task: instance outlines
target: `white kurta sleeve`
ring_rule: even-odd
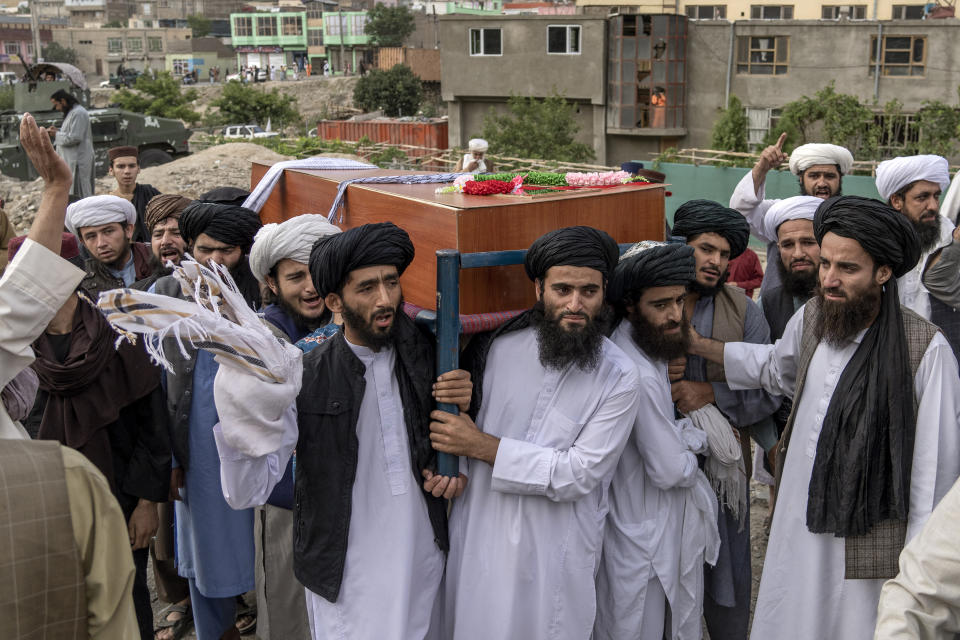
[[[778,238],[769,238],[764,231],[763,219],[766,213],[776,201],[764,199],[765,193],[765,183],[757,190],[754,183],[752,171],[748,171],[738,184],[731,197],[729,206],[739,212],[747,219],[752,234],[766,243],[776,243]]]
[[[805,306],[800,308],[787,323],[782,337],[774,345],[746,343],[725,343],[724,348],[724,367],[727,385],[734,390],[761,388],[772,394],[793,398],[796,384],[796,379],[803,325],[803,314]]]
[[[558,502],[576,500],[591,492],[612,473],[629,436],[637,409],[637,379],[631,377],[629,388],[607,398],[587,424],[582,429],[571,447],[563,451],[529,442],[507,438],[501,439],[493,469],[491,487],[494,491],[528,495],[541,495]]]
[[[697,480],[698,462],[696,457],[681,439],[675,426],[673,416],[665,414],[662,402],[657,402],[658,392],[656,381],[644,376],[641,380],[641,388],[638,400],[638,410],[631,434],[631,439],[639,452],[648,476],[653,484],[659,489],[666,490],[677,487],[687,487],[693,485]]]
[[[956,537],[956,524],[960,519],[960,482],[946,494],[918,535],[906,545],[899,559],[900,574],[884,584],[879,603],[875,640],[931,640],[950,637],[960,632],[960,557]]]
[[[85,138],[90,127],[89,122],[89,114],[83,109],[73,108],[64,119],[62,126],[57,132],[55,136],[55,144],[59,147],[69,147],[79,145]]]

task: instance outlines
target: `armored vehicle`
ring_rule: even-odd
[[[62,63],[43,63],[29,67],[20,82],[14,85],[14,110],[0,112],[0,174],[30,181],[38,176],[19,143],[19,127],[23,112],[31,112],[40,127],[60,126],[64,116],[53,108],[50,97],[56,91],[62,89],[74,95],[89,112],[95,158],[95,174],[99,177],[105,175],[109,170],[108,149],[117,146],[136,146],[139,150],[141,168],[159,165],[171,161],[174,157],[188,154],[188,140],[190,133],[179,120],[139,114],[117,108],[91,109],[89,89],[82,73],[74,66]]]

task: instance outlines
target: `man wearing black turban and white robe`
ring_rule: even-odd
[[[776,345],[726,344],[692,335],[691,352],[723,364],[729,386],[737,389],[762,388],[794,398],[793,409],[778,449],[778,494],[753,623],[753,639],[872,638],[882,582],[897,575],[900,550],[917,533],[960,474],[960,380],[955,357],[940,330],[900,303],[897,280],[914,267],[921,254],[920,240],[907,218],[882,202],[854,196],[827,199],[818,209],[814,220],[815,234],[821,245],[820,290],[790,321]]]
[[[534,282],[538,303],[490,335],[474,338],[471,373],[476,382],[470,416],[434,413],[431,429],[435,449],[467,457],[469,485],[462,499],[454,502],[450,525],[451,550],[447,566],[443,638],[462,640],[497,638],[561,638],[587,640],[592,634],[596,608],[594,575],[600,560],[607,487],[635,419],[639,380],[634,364],[604,333],[608,310],[604,302],[605,289],[618,257],[618,246],[606,232],[583,226],[553,230],[535,241],[527,253],[525,264],[528,277]]]

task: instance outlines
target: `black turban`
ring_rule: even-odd
[[[248,190],[232,187],[219,187],[206,192],[197,199],[202,202],[206,202],[242,206],[246,199],[250,194]]]
[[[688,241],[693,237],[705,233],[715,233],[724,237],[730,243],[730,260],[736,258],[746,250],[749,238],[749,225],[744,216],[735,210],[724,206],[716,202],[702,199],[688,201],[676,209],[672,231],[673,235],[686,237]]]
[[[321,297],[341,289],[352,271],[366,267],[378,265],[394,265],[401,275],[414,258],[414,247],[406,231],[390,222],[368,224],[321,238],[314,244],[310,255],[309,268],[315,288]]]
[[[825,201],[818,207],[814,219],[814,230],[817,241],[822,244],[823,236],[829,232],[855,240],[869,253],[878,265],[889,265],[897,279],[916,266],[921,254],[920,241],[915,231],[905,215],[895,210],[887,204],[878,200],[856,196],[836,196]]]
[[[688,284],[696,278],[694,251],[693,247],[677,243],[644,243],[635,244],[620,260],[615,269],[608,288],[608,300],[615,304],[623,302],[628,298],[636,300],[645,288],[660,287]]]
[[[191,243],[201,234],[205,234],[218,241],[228,245],[241,247],[244,254],[248,253],[255,235],[262,225],[257,212],[239,206],[199,202],[195,202],[185,208],[181,214],[179,224],[181,234],[186,242]]]
[[[603,231],[587,226],[573,226],[548,232],[533,242],[527,253],[524,266],[530,280],[543,279],[548,269],[554,266],[588,267],[600,271],[606,279],[613,270],[619,257],[619,247],[610,235]]]

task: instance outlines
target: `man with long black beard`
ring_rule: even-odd
[[[463,499],[455,502],[451,515],[451,547],[446,579],[444,638],[459,640],[498,638],[563,638],[587,640],[592,634],[596,608],[595,571],[600,559],[607,487],[635,419],[639,381],[635,365],[604,333],[610,312],[603,299],[608,279],[618,259],[618,246],[606,232],[580,226],[554,230],[537,239],[526,254],[525,267],[539,300],[532,309],[471,344],[472,376],[477,382],[470,416],[432,413],[431,440],[438,451],[467,457],[471,481]]]
[[[897,278],[913,269],[921,253],[919,238],[906,218],[878,200],[847,196],[828,200],[817,210],[814,226],[821,250],[819,294],[794,315],[777,345],[725,344],[692,335],[691,352],[723,365],[732,388],[764,388],[796,399],[778,451],[778,494],[751,635],[756,639],[872,638],[882,581],[897,574],[900,549],[920,528],[960,474],[960,378],[951,348],[937,328],[899,303]]]
[[[686,237],[687,244],[693,247],[696,260],[696,279],[691,282],[685,304],[685,314],[692,326],[700,333],[722,341],[769,343],[769,329],[760,308],[740,290],[724,285],[728,261],[745,251],[749,235],[748,223],[741,214],[718,203],[705,200],[694,200],[681,205],[675,213],[673,234]],[[748,483],[744,482],[734,505],[722,500],[718,520],[721,542],[720,554],[716,565],[705,570],[704,615],[711,638],[738,640],[746,637],[748,631],[751,584],[751,566]],[[687,415],[713,403],[734,429],[740,442],[745,469],[751,469],[750,437],[767,446],[775,439],[775,426],[770,418],[780,404],[781,398],[761,390],[733,391],[725,384],[722,369],[694,355],[681,362],[673,364],[670,372],[683,377],[672,384],[672,396],[679,411]]]
[[[430,445],[429,416],[434,400],[468,407],[472,388],[468,373],[459,370],[435,377],[434,340],[420,330],[403,311],[400,277],[414,257],[414,247],[407,233],[390,222],[365,225],[319,239],[312,249],[309,265],[314,285],[329,310],[343,315],[343,330],[304,356],[302,384],[264,382],[252,376],[243,383],[248,392],[232,406],[224,408],[215,434],[221,458],[225,497],[237,509],[264,503],[278,481],[295,446],[294,574],[307,589],[306,602],[313,639],[380,640],[422,640],[430,634],[448,545],[446,500],[460,494],[466,479],[436,476],[436,456]],[[276,422],[260,423],[245,403],[257,404],[261,389],[272,397],[289,395],[289,403]],[[217,395],[230,394],[236,375],[217,376]]]
[[[719,544],[714,493],[699,467],[696,454],[706,452],[707,437],[687,419],[676,420],[667,372],[667,361],[685,355],[689,341],[689,325],[683,313],[687,286],[696,276],[692,246],[641,241],[624,254],[614,272],[607,295],[620,320],[611,338],[636,365],[640,378],[639,408],[630,439],[615,470],[609,493],[610,512],[607,516],[602,557],[597,578],[597,616],[593,637],[597,640],[699,640],[701,634],[703,564],[715,562]]]

